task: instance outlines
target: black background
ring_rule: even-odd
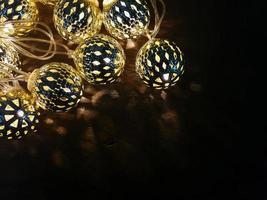
[[[93,199],[104,197],[109,199],[148,198],[162,197],[168,199],[199,199],[203,197],[210,199],[264,199],[261,193],[257,178],[247,172],[255,165],[255,161],[246,145],[250,138],[241,131],[241,107],[246,106],[245,102],[251,69],[241,61],[248,43],[247,38],[249,15],[248,10],[253,10],[253,6],[245,1],[228,1],[166,0],[167,12],[159,37],[164,37],[176,41],[183,50],[186,58],[186,73],[179,86],[167,91],[168,97],[167,103],[157,98],[153,101],[147,99],[147,95],[139,96],[137,106],[131,111],[121,108],[130,100],[126,97],[135,86],[115,86],[119,90],[121,98],[117,100],[106,99],[98,110],[99,114],[97,118],[90,121],[95,133],[95,148],[83,153],[78,147],[80,133],[87,122],[69,121],[60,115],[54,115],[71,130],[67,138],[51,135],[48,127],[42,127],[42,131],[46,133],[22,142],[7,143],[0,141],[0,199],[52,199],[56,198]],[[162,104],[167,104],[168,109],[177,113],[176,120],[168,129],[168,121],[163,128],[157,124],[163,111]]]

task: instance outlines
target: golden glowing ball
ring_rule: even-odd
[[[14,139],[20,139],[29,134],[36,132],[36,126],[39,122],[39,114],[36,110],[34,104],[34,99],[27,93],[21,89],[13,89],[4,93],[3,90],[0,94],[0,138],[3,138],[11,140]]]
[[[140,50],[137,56],[136,61],[136,70],[143,82],[149,86],[158,89],[166,89],[174,85],[179,81],[180,77],[184,72],[184,63],[183,54],[177,45],[173,42],[167,40],[157,39],[153,39],[146,43]]]
[[[11,46],[3,40],[0,39],[0,62],[3,64],[7,64],[18,69],[18,68],[20,64],[20,60],[18,52]],[[12,70],[6,66],[1,66],[0,64],[0,78],[8,77],[11,73],[12,75]]]
[[[67,111],[76,106],[80,100],[82,96],[83,92],[83,88],[82,79],[79,75],[77,71],[68,64],[60,63],[51,63],[45,65],[42,67],[33,71],[29,78],[28,83],[28,88],[35,98],[36,96],[37,105],[41,107],[42,109],[51,111],[56,112],[62,112]]]
[[[115,82],[119,77],[123,71],[125,63],[125,55],[123,49],[119,43],[114,39],[108,36],[104,35],[97,35],[87,40],[83,43],[78,46],[74,53],[73,57],[78,70],[87,81],[92,84],[106,84]]]
[[[117,0],[119,1],[107,3],[106,7],[104,3],[104,24],[108,32],[113,36],[119,39],[131,39],[139,37],[147,31],[150,21],[150,12],[146,0]]]
[[[101,28],[102,24],[102,15],[100,9],[94,4],[87,0],[60,0],[56,5],[54,9],[54,23],[56,28],[59,33],[64,39],[69,40],[75,43],[79,43],[83,41],[87,38],[91,37],[99,32]]]
[[[39,19],[39,13],[37,7],[37,6],[34,0],[0,0],[0,32],[2,35],[13,36],[20,36],[31,31],[35,25],[36,24],[29,22],[32,21],[38,21]],[[14,21],[14,23],[8,23],[6,22],[11,22],[9,21]]]

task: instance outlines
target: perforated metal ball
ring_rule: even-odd
[[[11,140],[14,139],[20,139],[27,135],[31,134],[37,131],[36,126],[39,122],[39,114],[36,110],[34,104],[34,100],[31,96],[21,89],[16,89],[3,93],[2,91],[0,94],[0,138],[3,138]]]
[[[143,82],[149,86],[158,89],[166,89],[174,85],[179,81],[180,77],[184,72],[184,61],[182,52],[176,44],[167,40],[157,39],[153,39],[146,43],[140,50],[137,56],[136,61],[136,70]]]
[[[108,7],[103,9],[106,10],[104,14],[104,24],[109,33],[113,36],[119,39],[123,39],[136,38],[144,34],[147,29],[150,22],[150,12],[146,0],[119,0],[111,6],[106,6]]]
[[[80,100],[82,96],[83,92],[83,87],[82,80],[77,71],[68,64],[60,63],[50,63],[32,72],[31,76],[29,78],[28,84],[28,88],[36,99],[37,103],[42,109],[51,111],[56,112],[62,112],[67,111],[76,106]]]
[[[125,55],[123,50],[120,44],[114,39],[108,36],[104,35],[97,35],[87,40],[83,43],[79,45],[75,51],[74,56],[74,60],[78,70],[89,83],[94,84],[106,84],[115,82],[120,76],[123,71],[125,63]]]
[[[1,40],[0,38],[0,62],[3,64],[12,65],[10,66],[14,67],[18,69],[18,68],[20,64],[20,60],[18,52],[11,46],[4,41],[6,40]],[[4,66],[0,65],[0,78],[2,78],[10,76],[12,74],[12,70],[7,66]]]
[[[37,7],[37,6],[34,0],[0,0],[0,31],[3,36],[3,34],[15,36],[20,36],[25,34],[32,30],[32,29],[35,25],[28,21],[38,21],[39,17],[39,13]],[[18,20],[22,21],[18,23],[10,23],[2,24],[5,22],[14,21],[18,21]]]
[[[75,43],[79,43],[88,38],[94,35],[100,31],[102,23],[102,18],[100,10],[96,5],[87,0],[60,0],[56,5],[54,9],[54,20],[55,26],[60,35],[65,39],[71,41]]]

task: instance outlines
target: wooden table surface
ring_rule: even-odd
[[[184,52],[186,61],[186,73],[177,86],[165,92],[154,91],[145,87],[132,71],[134,67],[135,55],[146,39],[142,38],[136,41],[136,48],[127,50],[127,68],[120,82],[112,86],[98,87],[86,86],[85,101],[76,108],[67,113],[60,114],[48,113],[43,113],[38,133],[21,141],[8,142],[0,140],[0,199],[32,199],[49,200],[56,197],[62,199],[68,197],[79,199],[83,197],[97,199],[104,196],[110,198],[125,199],[129,196],[141,198],[145,195],[149,195],[149,199],[159,196],[169,199],[173,195],[183,199],[198,199],[203,195],[219,199],[230,194],[236,197],[247,189],[247,184],[242,184],[237,171],[239,164],[235,141],[240,132],[239,120],[237,114],[242,92],[241,87],[237,82],[242,75],[236,76],[238,69],[242,45],[237,33],[245,24],[245,18],[235,13],[239,6],[238,1],[228,2],[185,0],[166,0],[167,14],[158,37],[167,38],[176,42]],[[52,10],[40,5],[41,19],[53,27],[51,19]],[[30,71],[48,62],[32,61],[27,60],[23,70]],[[57,56],[50,61],[66,62],[73,65],[72,61],[65,57]],[[57,34],[57,40],[63,42]]]

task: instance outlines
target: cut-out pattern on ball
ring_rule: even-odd
[[[15,89],[8,92],[4,94],[0,92],[0,137],[11,140],[12,139],[20,139],[25,136],[33,133],[37,131],[36,126],[39,122],[39,113],[35,109],[33,102],[34,102],[32,97],[22,90]]]
[[[62,112],[67,111],[76,106],[80,100],[82,96],[83,92],[83,87],[82,80],[77,71],[68,64],[60,63],[50,63],[34,71],[31,75],[28,82],[28,88],[33,94],[37,98],[37,103],[42,109],[57,112]]]
[[[87,38],[92,36],[99,32],[101,28],[102,23],[102,19],[100,9],[88,1],[84,0],[60,0],[56,5],[54,9],[54,20],[55,26],[60,35],[66,40],[70,40],[75,43],[79,43]]]
[[[136,63],[136,70],[143,82],[151,87],[158,89],[166,89],[174,85],[179,81],[180,77],[184,72],[184,61],[182,52],[176,44],[167,40],[157,39],[153,39],[145,44],[140,50],[137,56]]]
[[[113,36],[119,39],[123,39],[136,38],[144,34],[148,27],[150,22],[150,12],[146,1],[142,0],[118,0],[111,8],[106,11],[104,15],[105,15],[104,24],[109,33]]]
[[[39,14],[36,3],[32,0],[0,0],[0,23],[6,22],[9,21],[14,21],[18,20],[23,21],[38,21],[39,17]],[[24,22],[26,23],[20,22],[22,23],[12,24],[7,24],[4,28],[0,28],[0,30],[1,34],[12,35],[16,35],[20,36],[25,34],[29,32],[34,26],[34,24],[29,22]]]
[[[18,69],[18,68],[20,64],[20,60],[18,52],[11,46],[3,40],[0,39],[0,61],[1,63],[10,65]],[[11,73],[12,75],[12,70],[9,68],[8,67],[0,66],[0,78],[8,77]]]
[[[78,46],[74,54],[74,60],[78,70],[89,83],[94,84],[106,84],[115,82],[119,77],[123,71],[125,63],[125,57],[124,52],[120,44],[114,39],[108,36],[104,35],[98,35],[87,40],[83,43]]]

